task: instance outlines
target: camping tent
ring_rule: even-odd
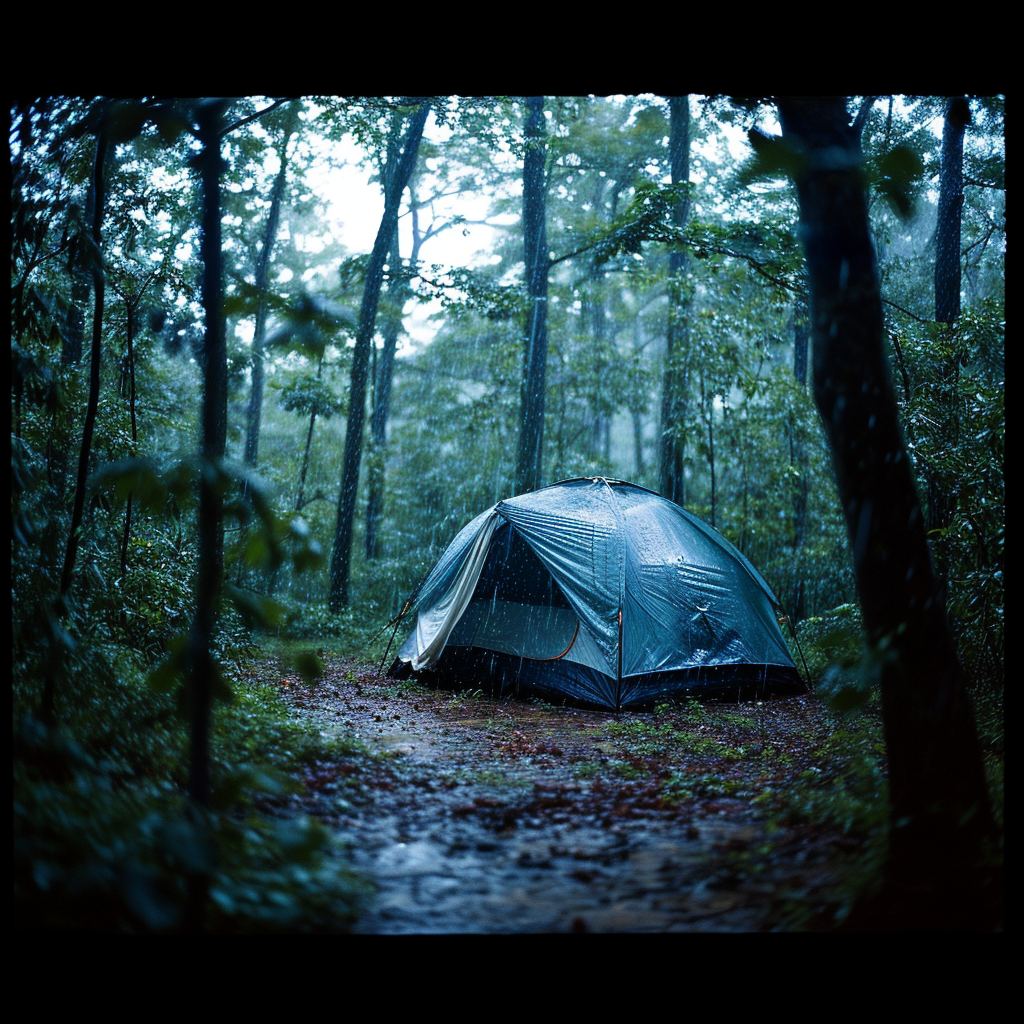
[[[777,599],[748,559],[722,536],[682,508],[646,488],[615,480],[587,478],[565,481],[497,503],[471,521],[457,535],[423,583],[416,600],[417,621],[388,674],[490,689],[499,693],[523,692],[615,709],[645,706],[660,697],[687,693],[748,692],[796,692],[803,687],[776,619]]]

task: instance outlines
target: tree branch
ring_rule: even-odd
[[[69,242],[65,239],[58,247],[43,255],[34,257],[27,262],[26,268],[19,285],[23,286],[31,272],[45,261],[66,251],[69,246]]]
[[[892,301],[883,297],[882,302],[887,305],[891,306],[920,323],[930,323],[934,322],[932,319],[920,316]]]
[[[874,104],[879,97],[877,96],[869,96],[864,98],[860,108],[852,124],[852,128],[856,133],[858,137],[862,134],[866,121]]]
[[[1001,191],[1005,191],[1005,184],[1000,184],[992,182],[987,182],[968,177],[965,176],[963,180],[964,185],[970,185],[985,188],[989,188]]]
[[[227,126],[220,133],[220,137],[224,137],[231,132],[253,121],[257,120],[281,106],[295,101],[299,97],[289,97],[283,99],[277,100],[269,106]]]
[[[777,286],[791,292],[797,292],[800,288],[784,278],[777,277],[765,268],[769,265],[747,254],[721,246],[711,245],[701,241],[700,247],[708,251],[742,260],[748,264],[754,271]]]
[[[965,259],[971,251],[979,245],[982,245],[982,254],[987,244],[997,227],[992,221],[986,234],[962,250],[961,257]]]

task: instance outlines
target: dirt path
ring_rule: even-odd
[[[353,866],[374,881],[376,897],[355,928],[358,933],[725,932],[772,930],[791,920],[795,908],[813,914],[828,911],[843,840],[799,827],[769,836],[767,820],[754,799],[786,781],[812,755],[793,739],[806,743],[825,726],[819,706],[810,698],[700,707],[696,703],[630,716],[432,691],[383,679],[348,666],[331,672],[315,689],[293,683],[284,689],[297,712],[313,720],[325,737],[357,738],[382,757],[321,763],[309,772],[299,809],[326,822],[346,839]]]

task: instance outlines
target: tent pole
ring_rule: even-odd
[[[386,660],[398,628],[407,611],[415,600],[431,571],[432,567],[423,574],[406,601],[402,611],[393,619],[384,625],[368,642],[366,647],[371,646],[376,640],[389,626],[394,625],[394,629],[388,643],[378,671],[380,673]]]
[[[796,643],[805,671],[805,678],[803,681],[807,692],[812,693],[813,691],[810,685],[810,675],[798,636],[797,632],[790,617],[786,614],[785,616],[786,622],[789,627],[790,633]]]
[[[382,671],[398,628],[411,603],[410,601],[406,601],[405,605],[400,613],[394,621],[394,629],[387,645],[378,670],[378,676]]]

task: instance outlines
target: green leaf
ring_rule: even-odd
[[[296,544],[292,552],[292,561],[295,572],[300,574],[307,571],[316,569],[324,564],[325,558],[323,550],[318,541],[313,538],[307,538]]]
[[[168,693],[173,692],[180,682],[186,667],[186,640],[185,636],[179,636],[170,642],[168,656],[155,668],[150,672],[147,678],[147,685],[157,693]]]
[[[161,510],[170,496],[170,492],[154,461],[148,458],[132,458],[106,464],[91,477],[89,485],[93,493],[101,493],[112,488],[118,499],[123,500],[130,495],[143,509]]]
[[[820,682],[818,688],[825,696],[829,707],[835,712],[846,715],[861,711],[868,704],[873,692],[873,686],[861,671],[859,666],[851,669],[835,663],[827,669]]]
[[[157,873],[134,864],[128,864],[123,870],[120,880],[120,892],[127,906],[149,930],[157,932],[169,930],[179,924],[181,916],[181,906],[168,894],[166,885]]]
[[[229,679],[223,672],[217,662],[212,663],[211,695],[213,700],[224,704],[233,704],[236,698]]]
[[[883,156],[879,162],[876,187],[890,205],[896,215],[903,219],[911,217],[914,209],[912,187],[924,172],[924,165],[919,155],[909,146],[902,145],[895,147]]]
[[[282,557],[276,546],[262,529],[254,533],[246,540],[242,555],[246,564],[254,568],[276,569],[281,563]]]
[[[275,796],[282,796],[299,788],[298,782],[286,773],[271,768],[247,766],[240,769],[228,772],[215,786],[211,795],[211,807],[226,811],[235,808],[246,791],[254,791]]]
[[[293,666],[306,682],[313,682],[320,678],[325,672],[325,665],[321,658],[313,652],[300,652],[293,656],[292,661]]]
[[[137,101],[130,101],[126,100],[113,102],[106,113],[104,128],[111,142],[118,143],[128,142],[140,133],[144,124],[148,118],[146,110],[142,104]]]
[[[747,137],[754,152],[753,158],[742,167],[737,175],[737,180],[740,184],[747,185],[764,178],[775,178],[786,177],[794,179],[805,168],[807,161],[806,155],[790,141],[778,136],[771,136],[756,128],[748,130]]]
[[[266,629],[273,629],[280,625],[284,616],[284,607],[280,603],[269,597],[240,589],[230,584],[225,584],[224,590],[225,594],[239,612],[248,627],[256,626]]]
[[[216,838],[204,815],[194,813],[177,818],[167,819],[159,831],[160,842],[166,855],[186,874],[212,874],[216,869],[219,860]]]
[[[882,175],[902,184],[908,184],[920,177],[924,171],[924,164],[919,154],[909,146],[900,145],[895,147],[882,157],[879,166]]]

